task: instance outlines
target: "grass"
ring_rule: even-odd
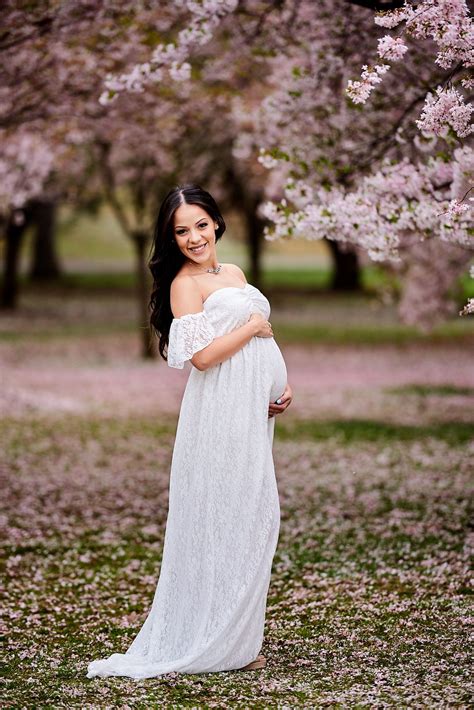
[[[470,697],[468,626],[473,592],[469,571],[469,536],[472,530],[472,426],[464,403],[454,406],[448,397],[473,397],[473,388],[450,383],[424,384],[422,352],[417,383],[386,389],[387,406],[402,411],[417,397],[430,413],[416,403],[414,423],[397,423],[369,417],[371,390],[359,390],[356,415],[348,420],[344,398],[326,404],[332,414],[315,422],[303,413],[276,419],[274,455],[281,507],[281,528],[268,599],[263,653],[268,657],[268,668],[255,672],[165,676],[136,683],[127,678],[86,679],[87,661],[127,649],[149,612],[159,573],[167,515],[168,484],[177,416],[145,416],[138,406],[133,415],[113,411],[114,416],[40,413],[25,406],[23,415],[6,412],[0,423],[0,471],[2,490],[0,518],[4,524],[1,565],[6,582],[3,708],[163,708],[375,708],[469,707]],[[43,368],[99,368],[107,376],[107,358],[117,358],[107,338],[121,332],[120,347],[127,353],[137,330],[130,274],[104,273],[72,274],[57,289],[25,287],[20,312],[3,322],[5,375],[18,364],[36,369],[40,391]],[[472,322],[462,318],[439,327],[429,337],[395,323],[392,311],[373,310],[369,298],[312,294],[272,299],[272,321],[278,342],[310,344],[323,343],[345,348],[348,367],[358,367],[351,344],[451,343],[449,373],[457,366],[456,353],[473,341]],[[58,340],[51,349],[34,346],[43,340]],[[452,406],[447,422],[435,408]],[[90,351],[89,336],[103,335]],[[434,407],[429,397],[445,398]],[[453,421],[462,406],[463,421]]]
[[[278,422],[274,453],[281,504],[281,529],[268,600],[263,652],[269,658],[266,670],[255,672],[164,676],[139,682],[124,678],[86,679],[87,661],[127,648],[147,615],[158,578],[167,512],[167,488],[175,422],[139,418],[33,417],[27,421],[6,416],[2,424],[2,466],[11,473],[2,482],[8,523],[2,552],[7,589],[4,606],[7,623],[3,707],[153,708],[390,707],[464,707],[468,701],[469,648],[467,642],[470,589],[465,542],[469,527],[469,456],[464,425],[452,425],[448,437],[437,427],[388,427],[376,422],[299,422],[296,433]]]
[[[15,455],[19,454],[23,447],[32,447],[46,456],[51,452],[56,452],[71,430],[84,446],[93,441],[99,442],[101,450],[109,452],[114,450],[116,443],[106,443],[121,440],[122,446],[127,446],[129,441],[140,434],[151,439],[175,435],[175,421],[137,418],[133,419],[102,417],[98,419],[72,415],[59,419],[50,419],[31,415],[28,420],[27,432],[18,425],[18,420],[4,416],[0,425],[0,434],[6,443],[5,452]],[[474,433],[471,423],[455,422],[444,422],[426,425],[402,425],[362,419],[356,420],[332,420],[316,421],[311,419],[291,418],[281,418],[276,420],[277,435],[280,440],[330,442],[340,445],[350,445],[354,443],[382,443],[420,441],[431,439],[445,442],[451,446],[461,446],[474,440]]]
[[[71,272],[64,274],[58,282],[50,284],[45,284],[44,288],[47,292],[62,291],[71,292],[78,291],[86,293],[97,292],[95,293],[120,292],[126,294],[135,290],[136,286],[136,278],[133,272],[126,270],[117,270],[119,271],[77,272]],[[22,279],[24,287],[28,288],[28,282],[25,275]],[[41,288],[41,284],[33,288]]]
[[[107,324],[91,323],[43,327],[35,335],[36,342],[45,342],[64,339],[89,338],[104,334],[111,335],[118,333],[122,333],[128,335],[135,334],[137,330],[137,323],[131,320],[118,323]],[[0,342],[4,342],[19,343],[28,341],[32,336],[24,331],[14,330],[0,331]]]
[[[277,422],[278,433],[281,438],[295,440],[309,439],[315,441],[325,441],[334,439],[341,445],[350,445],[360,442],[377,442],[382,444],[397,441],[415,441],[430,438],[446,442],[453,446],[461,446],[470,442],[474,442],[474,431],[471,423],[449,422],[444,422],[437,424],[414,426],[387,423],[362,419],[354,420],[325,421],[303,420],[295,419],[287,423],[283,420]]]
[[[386,389],[388,393],[402,396],[409,395],[416,395],[422,397],[427,397],[432,395],[437,396],[474,396],[474,387],[460,387],[449,384],[437,385],[429,385],[413,384],[400,387]]]
[[[263,279],[263,286],[267,288],[282,288],[291,289],[295,291],[311,289],[316,291],[321,290],[326,290],[330,288],[332,273],[328,266],[301,266],[290,268],[281,265],[277,267],[269,267],[265,268]],[[389,288],[395,291],[399,288],[398,280],[390,275],[381,267],[369,265],[371,266],[361,267],[361,286],[364,291],[370,293]]]
[[[317,324],[307,324],[280,320],[277,315],[272,321],[279,342],[286,344],[294,343],[307,344],[314,344],[323,343],[337,345],[362,344],[405,344],[411,342],[441,343],[465,338],[467,342],[471,342],[474,334],[471,323],[452,321],[436,327],[429,333],[424,333],[413,327],[400,324],[389,324],[376,327],[368,325]]]
[[[421,333],[414,328],[397,325],[374,329],[369,326],[348,328],[337,326],[294,324],[283,323],[276,318],[272,320],[275,336],[282,345],[296,344],[309,345],[327,344],[332,345],[397,344],[401,345],[416,342],[438,344],[449,343],[455,339],[459,342],[465,341],[466,345],[473,343],[474,335],[470,327],[463,323],[455,323],[444,324],[428,334]],[[65,338],[90,337],[106,333],[110,334],[121,333],[133,336],[137,331],[137,320],[130,319],[114,323],[64,323],[41,327],[35,335],[38,342]],[[0,331],[0,342],[21,342],[29,340],[31,334],[22,329]]]
[[[425,333],[414,327],[404,325],[398,322],[394,306],[385,305],[367,294],[336,294],[314,291],[295,290],[290,292],[267,289],[272,306],[271,320],[277,340],[283,344],[313,344],[348,345],[369,344],[446,343],[456,340],[469,345],[474,337],[474,319],[457,317],[433,328],[431,332]],[[135,334],[138,327],[137,311],[132,275],[122,272],[70,273],[57,284],[34,285],[24,282],[19,310],[4,319],[0,334],[0,341],[21,341],[33,334],[40,340],[75,337],[117,332]],[[296,275],[290,269],[287,273],[289,279]]]
[[[77,289],[103,291],[116,290],[125,292],[134,290],[136,286],[135,273],[131,267],[134,262],[132,258],[128,262],[118,265],[112,270],[105,268],[100,268],[100,261],[96,270],[76,270],[72,268],[67,270],[56,284],[47,284],[46,288]],[[272,293],[277,293],[279,289],[290,291],[296,294],[300,291],[305,293],[309,291],[314,293],[325,292],[330,288],[331,278],[331,269],[327,266],[299,266],[292,268],[282,264],[276,267],[272,266],[264,269],[262,288]],[[397,280],[386,272],[383,268],[375,266],[361,267],[361,276],[362,292],[369,294],[376,294],[389,289],[396,294],[399,287]],[[474,282],[467,274],[460,279],[461,293],[459,297],[460,305],[470,297],[474,297]],[[29,281],[27,276],[24,272],[20,277],[20,282],[24,288],[28,288]],[[250,279],[250,273],[245,268],[247,279]]]
[[[310,289],[315,291],[329,289],[331,280],[331,269],[320,267],[300,267],[298,268],[271,268],[265,269],[263,276],[263,288],[270,289],[290,289],[295,292],[299,290],[305,290]],[[246,275],[249,281],[250,275]]]

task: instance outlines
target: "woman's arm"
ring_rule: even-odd
[[[191,362],[198,370],[205,370],[230,358],[248,343],[253,337],[266,331],[265,320],[260,314],[252,314],[251,318],[247,323],[227,334],[217,337],[207,346],[193,355]],[[175,279],[171,285],[170,296],[171,309],[175,318],[179,318],[188,313],[197,313],[203,310],[200,292],[192,277],[184,276]],[[268,337],[272,335],[270,326]]]
[[[252,319],[242,326],[225,335],[216,337],[210,344],[203,349],[194,354],[191,360],[192,364],[199,370],[205,370],[230,358],[249,342],[256,334],[257,321]]]

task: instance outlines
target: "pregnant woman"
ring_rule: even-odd
[[[269,301],[257,288],[247,283],[243,272],[234,264],[219,264],[215,247],[225,230],[225,222],[212,196],[195,184],[173,189],[162,202],[156,226],[150,267],[154,278],[151,321],[158,335],[160,352],[171,367],[182,368],[187,360],[192,364],[180,411],[170,472],[169,505],[160,573],[150,613],[127,651],[89,662],[87,676],[125,676],[141,680],[170,672],[198,673],[264,668],[265,658],[259,654],[263,642],[266,605],[272,562],[277,545],[280,522],[280,509],[272,452],[275,415],[284,411],[292,400],[284,359],[271,333]]]

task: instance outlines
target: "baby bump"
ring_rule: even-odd
[[[274,401],[283,394],[287,383],[287,368],[282,354],[276,342],[273,338],[264,339],[267,344],[268,356],[266,360],[271,380],[271,385],[269,401]]]

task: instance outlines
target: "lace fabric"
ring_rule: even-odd
[[[179,318],[174,318],[170,327],[168,348],[167,351],[167,361],[169,366],[174,368],[183,369],[185,361],[190,360],[194,354],[210,344],[216,336],[214,329],[205,311],[194,313],[186,314]]]
[[[87,677],[127,676],[136,679],[155,677],[171,672],[186,673],[216,672],[241,668],[256,658],[263,642],[266,604],[273,558],[279,534],[280,506],[272,452],[275,418],[268,418],[268,404],[284,392],[287,375],[284,359],[274,338],[254,337],[230,358],[203,371],[191,366],[179,414],[170,472],[169,505],[161,566],[154,597],[143,624],[127,651],[89,662]],[[245,288],[223,288],[213,293],[203,304],[204,311],[175,319],[168,353],[169,365],[178,366],[213,340],[246,323],[252,312],[259,311],[268,319],[270,312],[269,302],[259,290],[248,283]]]

